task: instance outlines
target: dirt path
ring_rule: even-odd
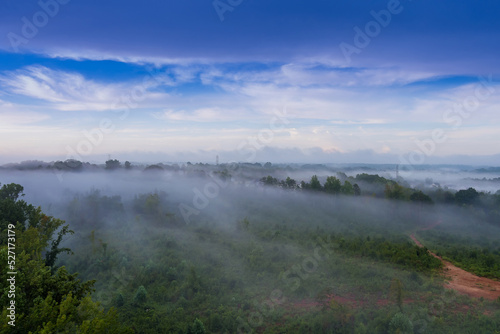
[[[444,260],[435,254],[429,251],[430,254],[441,260],[444,266],[444,275],[451,280],[445,284],[445,288],[456,290],[459,293],[478,298],[483,297],[490,300],[495,300],[500,297],[500,282],[486,278],[477,276],[457,267],[448,261]],[[416,238],[413,234],[409,237],[420,247],[424,247]]]

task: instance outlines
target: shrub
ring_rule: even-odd
[[[147,292],[144,286],[141,285],[138,289],[134,297],[134,303],[137,304],[142,304],[146,301],[147,297]]]
[[[393,317],[390,322],[389,326],[391,330],[392,333],[413,333],[413,325],[409,318],[403,313],[399,312],[393,316]]]

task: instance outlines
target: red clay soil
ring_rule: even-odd
[[[462,294],[477,298],[483,297],[484,299],[495,300],[500,297],[500,282],[486,278],[477,276],[457,267],[448,261],[444,260],[435,254],[429,251],[430,254],[442,261],[444,267],[443,272],[446,277],[450,279],[449,282],[445,283],[445,288],[452,289]],[[417,240],[413,234],[409,237],[420,247],[424,246]]]

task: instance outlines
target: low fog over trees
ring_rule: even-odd
[[[155,163],[147,164],[109,160],[101,165],[73,161],[6,165],[0,171],[0,220],[3,261],[7,264],[9,226],[16,231],[16,330],[20,333],[32,332],[195,333],[398,333],[406,331],[438,333],[470,331],[493,332],[498,329],[498,302],[494,291],[486,289],[484,300],[446,289],[442,261],[429,254],[429,250],[481,278],[500,279],[500,193],[482,190],[481,180],[469,187],[453,189],[437,178],[434,171],[406,178],[380,166],[351,166],[252,164]],[[479,180],[483,174],[471,170],[455,181],[470,185],[470,173],[476,173]],[[8,291],[7,273],[2,271],[2,289]],[[2,303],[9,304],[8,295],[4,293]],[[419,247],[412,238],[422,243],[424,248]]]

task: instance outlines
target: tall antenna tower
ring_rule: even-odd
[[[219,157],[220,156],[216,155],[216,164],[218,167],[219,163]]]

